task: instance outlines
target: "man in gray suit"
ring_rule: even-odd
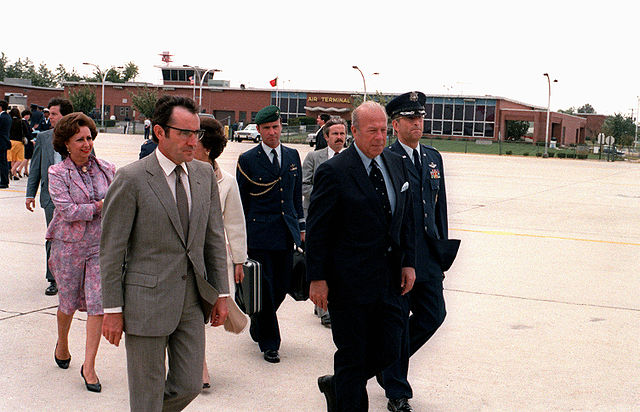
[[[48,178],[48,167],[62,161],[61,155],[54,151],[52,143],[54,128],[58,121],[64,116],[73,112],[73,108],[72,104],[69,100],[61,98],[54,98],[49,101],[48,106],[50,114],[51,128],[38,134],[31,162],[27,184],[25,205],[28,210],[33,212],[35,205],[35,197],[38,190],[38,186],[40,186],[40,206],[44,209],[47,227],[52,219],[55,207],[49,195]],[[45,243],[47,261],[46,279],[51,283],[45,290],[46,295],[57,295],[57,287],[56,282],[48,266],[48,262],[50,254],[50,242],[48,239]]]
[[[152,129],[159,146],[152,154],[118,170],[104,200],[100,258],[104,315],[103,334],[108,341],[117,346],[124,330],[127,359],[130,405],[132,411],[178,411],[184,409],[201,391],[205,339],[203,323],[211,319],[212,326],[222,325],[227,317],[227,299],[229,288],[226,267],[226,251],[217,181],[211,165],[193,159],[198,138],[203,134],[194,101],[185,97],[164,96],[156,102]],[[165,356],[168,351],[169,371],[165,374]]]
[[[313,151],[308,153],[303,163],[303,170],[302,193],[304,197],[303,202],[305,217],[306,219],[314,180],[314,175],[317,169],[320,165],[340,152],[344,147],[347,134],[347,124],[345,120],[339,117],[331,117],[324,125],[321,130],[328,145],[320,150]],[[331,321],[329,313],[316,305],[314,309],[314,314],[320,317],[321,324],[329,328],[331,327]]]

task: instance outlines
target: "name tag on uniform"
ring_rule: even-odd
[[[290,164],[290,168],[289,169],[290,171],[294,171],[297,170],[297,166],[294,164]]]

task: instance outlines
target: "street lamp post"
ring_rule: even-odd
[[[355,69],[360,72],[361,76],[362,76],[364,91],[364,95],[363,102],[367,100],[367,93],[365,76],[361,70],[357,65],[353,65],[352,68]]]
[[[98,74],[101,78],[101,125],[103,128],[105,127],[104,122],[104,101],[105,87],[105,83],[106,77],[109,71],[116,68],[121,69],[123,66],[112,66],[103,73],[99,66],[92,63],[83,62],[84,65],[88,65],[92,66],[96,68],[98,72]]]
[[[545,142],[545,150],[543,155],[544,159],[548,157],[549,132],[550,110],[551,85],[551,81],[548,73],[544,73],[543,76],[547,77],[548,83],[548,98],[547,115],[546,119]],[[555,84],[557,81],[555,78],[553,81]]]
[[[197,72],[199,75],[199,69],[195,67],[188,65],[183,65],[183,67],[192,69],[194,70],[193,81],[193,100],[195,101],[196,92],[197,78]]]
[[[219,72],[222,70],[216,69],[208,69],[203,75],[200,80],[199,95],[199,106],[202,107],[202,89],[204,80],[209,72]]]

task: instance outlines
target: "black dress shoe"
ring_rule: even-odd
[[[399,399],[389,399],[387,406],[387,410],[394,412],[413,412],[413,409],[409,403],[407,398],[401,398]]]
[[[327,405],[327,412],[332,412],[336,411],[336,397],[334,388],[333,383],[333,375],[326,375],[318,378],[318,385],[320,392],[324,394],[326,399]]]
[[[45,291],[45,295],[50,296],[56,295],[58,292],[57,284],[55,282],[51,282],[49,286],[47,287]]]
[[[86,379],[84,376],[83,371],[83,367],[84,365],[81,366],[81,370],[80,372],[83,379],[86,387],[88,391],[95,392],[101,392],[101,385],[98,379],[98,382],[93,384],[87,383]]]
[[[211,387],[210,383],[208,383],[204,382],[202,388],[205,389],[209,389]]]
[[[56,355],[57,345],[56,343],[56,349],[54,349],[54,358],[56,363],[60,368],[64,369],[68,369],[71,360],[71,356],[67,359],[58,359]]]
[[[263,356],[266,361],[272,363],[279,363],[280,359],[279,354],[277,350],[266,350]]]

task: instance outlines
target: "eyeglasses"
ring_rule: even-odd
[[[185,140],[189,138],[192,134],[195,135],[198,140],[202,139],[205,133],[205,130],[201,129],[192,130],[179,128],[168,125],[161,125],[164,127],[178,131],[178,135]]]

